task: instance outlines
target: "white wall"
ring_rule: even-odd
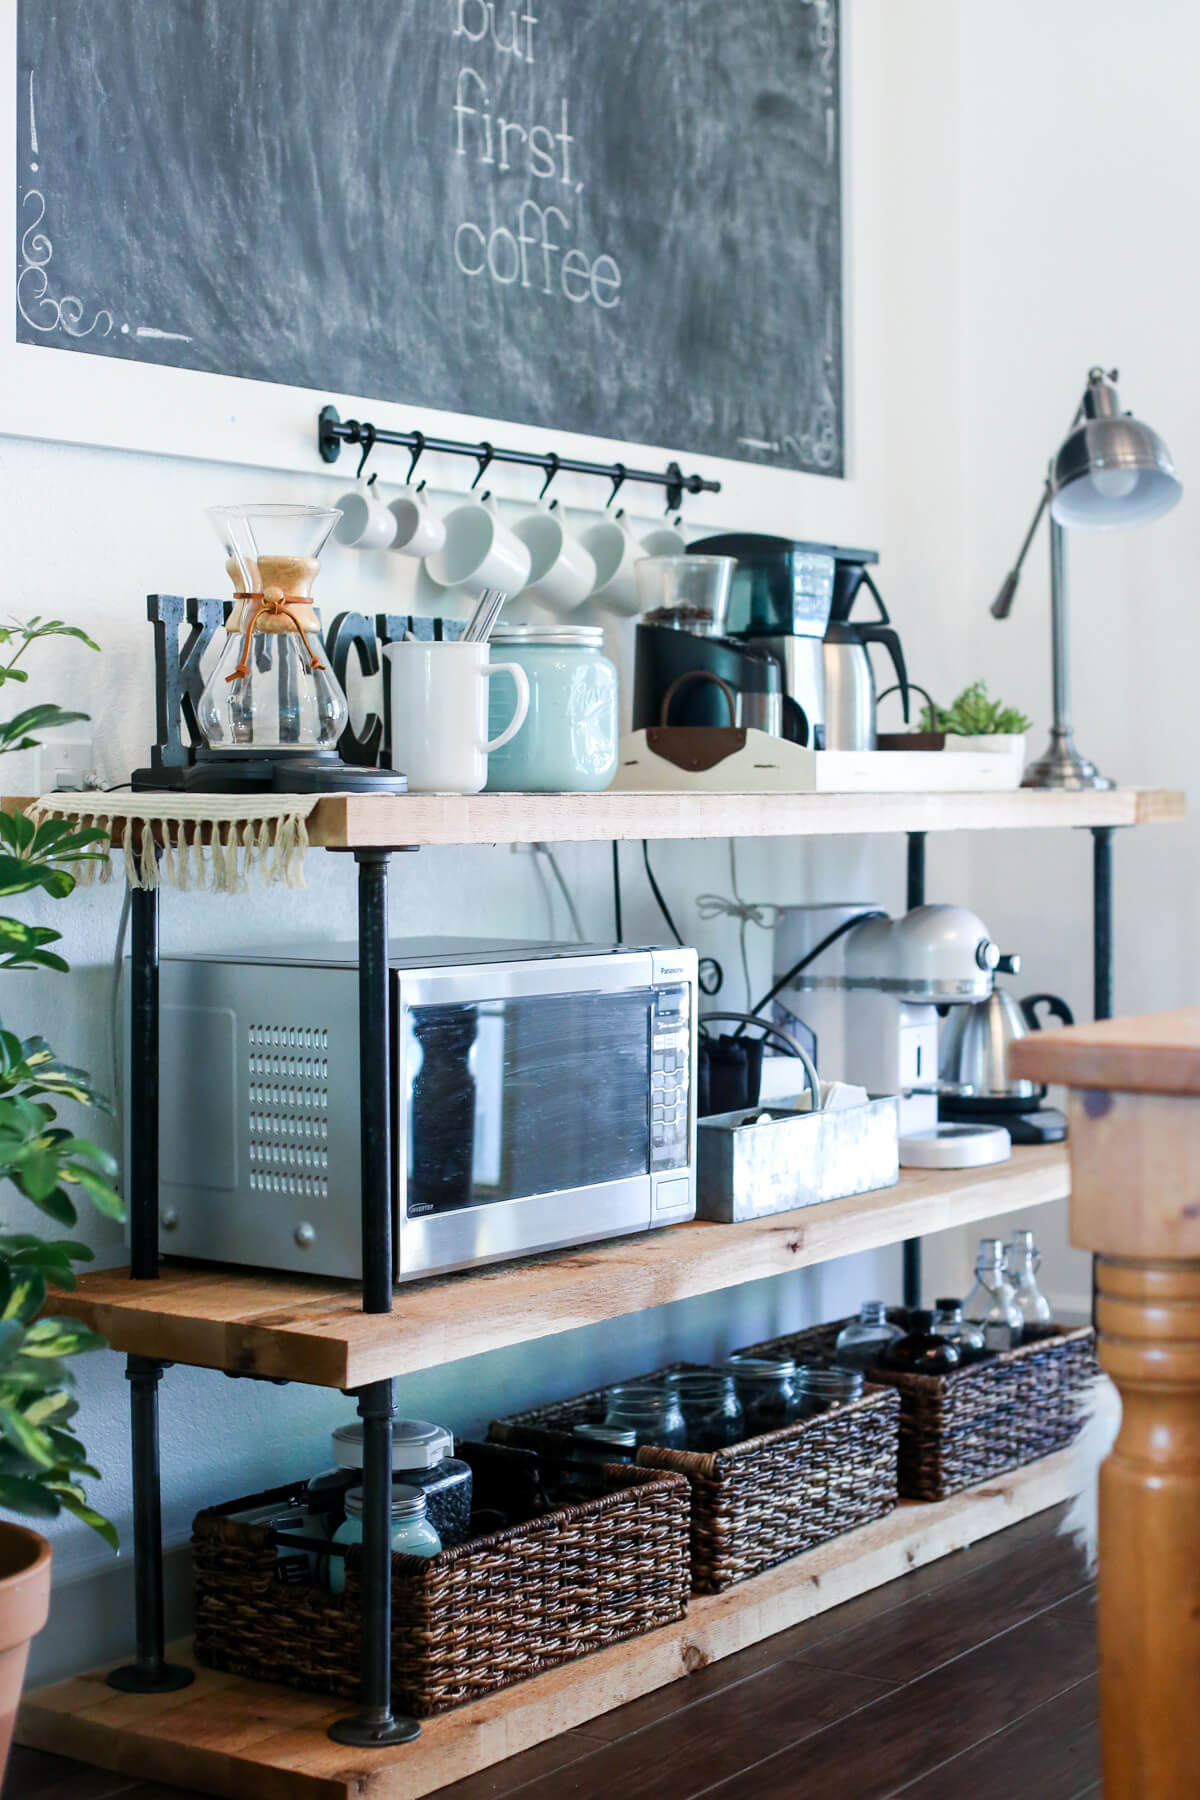
[[[1200,640],[1192,574],[1200,548],[1200,371],[1194,351],[1194,316],[1200,254],[1194,229],[1200,145],[1194,74],[1200,52],[1200,11],[1187,0],[1153,0],[1133,11],[1119,0],[1010,0],[1001,7],[973,0],[962,9],[961,150],[965,348],[962,437],[969,483],[966,573],[959,609],[968,626],[969,666],[1035,718],[1034,751],[1043,748],[1050,709],[1048,545],[1043,525],[1008,623],[995,623],[986,611],[1032,516],[1047,459],[1064,435],[1093,362],[1119,367],[1121,403],[1164,435],[1184,484],[1184,499],[1167,518],[1128,533],[1073,533],[1068,541],[1076,729],[1080,749],[1120,783],[1193,788],[1200,766],[1194,687]],[[1025,960],[1019,990],[1054,989],[1087,1018],[1091,1007],[1090,838],[1058,833],[996,836],[971,844],[971,903]],[[1190,900],[1200,849],[1200,822],[1116,835],[1116,1010],[1122,1014],[1200,1001],[1200,952]],[[1088,1260],[1065,1249],[1065,1208],[1039,1214],[1055,1286],[1080,1301],[1091,1293]]]
[[[941,691],[958,680],[966,653],[966,621],[958,607],[965,551],[959,355],[961,294],[955,207],[958,120],[956,20],[939,0],[915,0],[901,9],[878,0],[854,0],[846,8],[847,327],[853,424],[850,477],[842,483],[723,464],[724,494],[687,515],[692,526],[726,524],[879,545],[887,596],[903,629],[914,675]],[[161,456],[28,437],[37,392],[0,395],[0,465],[8,605],[83,622],[104,645],[101,659],[73,647],[40,658],[28,694],[89,707],[103,777],[116,782],[144,757],[151,730],[150,639],[141,597],[148,591],[222,592],[221,567],[201,507],[228,498],[327,500],[351,471],[282,474],[295,457],[295,400],[261,387],[244,467],[170,456],[171,411],[164,407]],[[670,1354],[701,1356],[854,1305],[865,1293],[898,1291],[898,1252],[888,1251],[434,1371],[398,1385],[398,1409],[478,1430],[493,1413],[638,1370]],[[182,1544],[197,1506],[324,1463],[326,1431],[349,1409],[338,1395],[229,1382],[219,1375],[174,1368],[163,1380],[163,1478],[167,1544]],[[48,1031],[62,1054],[109,1078],[109,973],[120,898],[117,886],[79,892],[66,907],[37,913],[65,930],[73,974],[59,981],[6,978],[5,1023]],[[462,849],[397,860],[393,884],[392,931],[540,932],[546,914],[527,859],[501,851]],[[305,894],[275,891],[238,900],[170,892],[163,906],[164,946],[218,945],[311,935],[315,923],[342,936],[353,909],[352,871],[337,857],[311,855]],[[743,895],[787,901],[861,895],[903,905],[903,842],[836,840],[744,844],[738,863]],[[128,1632],[128,1578],[118,1570],[74,1588],[35,1654],[41,1675],[117,1652]],[[83,1366],[81,1429],[105,1477],[96,1498],[128,1538],[127,1392],[118,1358],[103,1354]],[[659,873],[682,926],[726,962],[731,1005],[742,1000],[734,926],[699,926],[693,896],[729,884],[725,846],[683,845],[659,852]],[[326,618],[344,606],[404,608],[398,560],[329,553],[318,590]],[[586,845],[561,852],[589,934],[612,932],[607,848]],[[107,1567],[107,1554],[90,1535],[69,1524],[53,1533],[59,1586]],[[948,898],[966,889],[965,848],[952,839],[931,846],[931,893]],[[661,926],[629,853],[625,926],[629,937],[656,938]],[[123,1260],[118,1233],[86,1222],[102,1263]],[[770,973],[770,941],[750,931],[754,984]],[[494,483],[501,496],[532,497],[531,478],[504,471]],[[0,94],[0,142],[13,142],[10,84]],[[8,767],[7,791],[28,791],[29,771]],[[56,357],[55,384],[89,359]],[[563,497],[594,504],[595,489],[577,481]],[[431,479],[448,489],[463,476],[448,462]],[[628,640],[618,628],[611,648],[627,664]]]

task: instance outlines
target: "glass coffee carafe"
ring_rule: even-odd
[[[348,718],[347,700],[329,666],[312,597],[320,553],[340,515],[339,510],[283,505],[212,507],[207,512],[224,546],[227,571],[234,584],[236,606],[225,627],[226,642],[196,711],[200,727],[210,750],[266,753],[335,750]]]
[[[221,651],[196,706],[196,720],[204,740],[180,785],[198,791],[259,792],[406,792],[405,775],[388,769],[349,765],[337,751],[350,715],[346,695],[330,664],[312,594],[322,552],[341,510],[284,504],[211,507],[207,512],[225,551],[225,568],[233,584],[234,606],[225,624]]]

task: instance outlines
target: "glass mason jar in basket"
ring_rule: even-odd
[[[797,1365],[796,1377],[802,1417],[814,1417],[835,1407],[859,1399],[863,1390],[863,1377],[860,1372],[842,1368],[808,1364]]]
[[[726,1359],[726,1370],[732,1377],[743,1409],[746,1437],[760,1436],[784,1428],[803,1416],[796,1380],[796,1365],[792,1358],[773,1359],[734,1353]]]
[[[599,627],[500,625],[493,631],[492,642],[526,671],[531,695],[525,723],[510,741],[489,755],[487,792],[587,792],[607,789],[616,773],[618,745],[617,668],[603,655],[603,631]],[[491,703],[500,709],[492,723],[494,733],[506,722],[502,695]]]
[[[746,1438],[743,1410],[731,1375],[712,1369],[672,1371],[667,1377],[667,1386],[677,1397],[686,1428],[688,1450],[700,1452],[712,1452],[742,1441]]]
[[[656,1383],[626,1383],[613,1387],[606,1396],[605,1426],[634,1433],[636,1444],[662,1448],[683,1449],[688,1447],[687,1431],[678,1396],[674,1391]]]

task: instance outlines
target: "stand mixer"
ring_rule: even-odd
[[[776,980],[786,982],[777,995],[778,1010],[801,1020],[816,1037],[816,1060],[823,1081],[840,1080],[866,1088],[870,1095],[899,1094],[900,1164],[911,1167],[971,1167],[1005,1160],[1011,1153],[1011,1135],[999,1125],[938,1123],[939,1008],[976,1004],[992,995],[995,972],[1019,973],[1019,957],[1002,955],[979,916],[960,906],[926,904],[896,919],[857,904],[785,908],[776,936]]]

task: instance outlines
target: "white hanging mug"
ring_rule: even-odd
[[[334,539],[342,545],[362,550],[384,549],[392,543],[396,529],[396,520],[373,486],[376,477],[372,476],[365,482],[357,482],[354,489],[342,496],[338,502],[342,515],[334,531]]]
[[[486,785],[488,753],[508,743],[523,726],[529,710],[530,691],[526,671],[517,663],[490,663],[487,643],[433,642],[406,639],[387,645],[385,652],[391,663],[391,767],[406,774],[410,792],[479,793]],[[493,739],[488,738],[489,680],[502,673],[512,678],[516,691],[516,707],[507,728]]]
[[[391,546],[394,551],[417,558],[429,557],[442,549],[446,538],[445,520],[434,508],[425,490],[425,481],[414,486],[408,484],[390,504],[389,510],[395,522],[395,534]]]
[[[496,500],[489,492],[480,499],[470,497],[444,517],[445,535],[443,547],[425,559],[425,568],[432,579],[442,587],[460,592],[468,599],[478,599],[488,588],[514,595],[524,589],[529,579],[531,560],[527,547],[499,518]]]
[[[590,598],[618,614],[631,617],[640,611],[640,603],[634,569],[636,564],[647,552],[631,528],[622,509],[614,515],[606,515],[581,534],[581,542],[592,557],[596,568],[596,579]]]
[[[592,593],[597,580],[595,560],[583,544],[566,526],[556,500],[538,504],[514,523],[513,532],[530,552],[531,572],[523,595],[561,614],[572,612]]]

